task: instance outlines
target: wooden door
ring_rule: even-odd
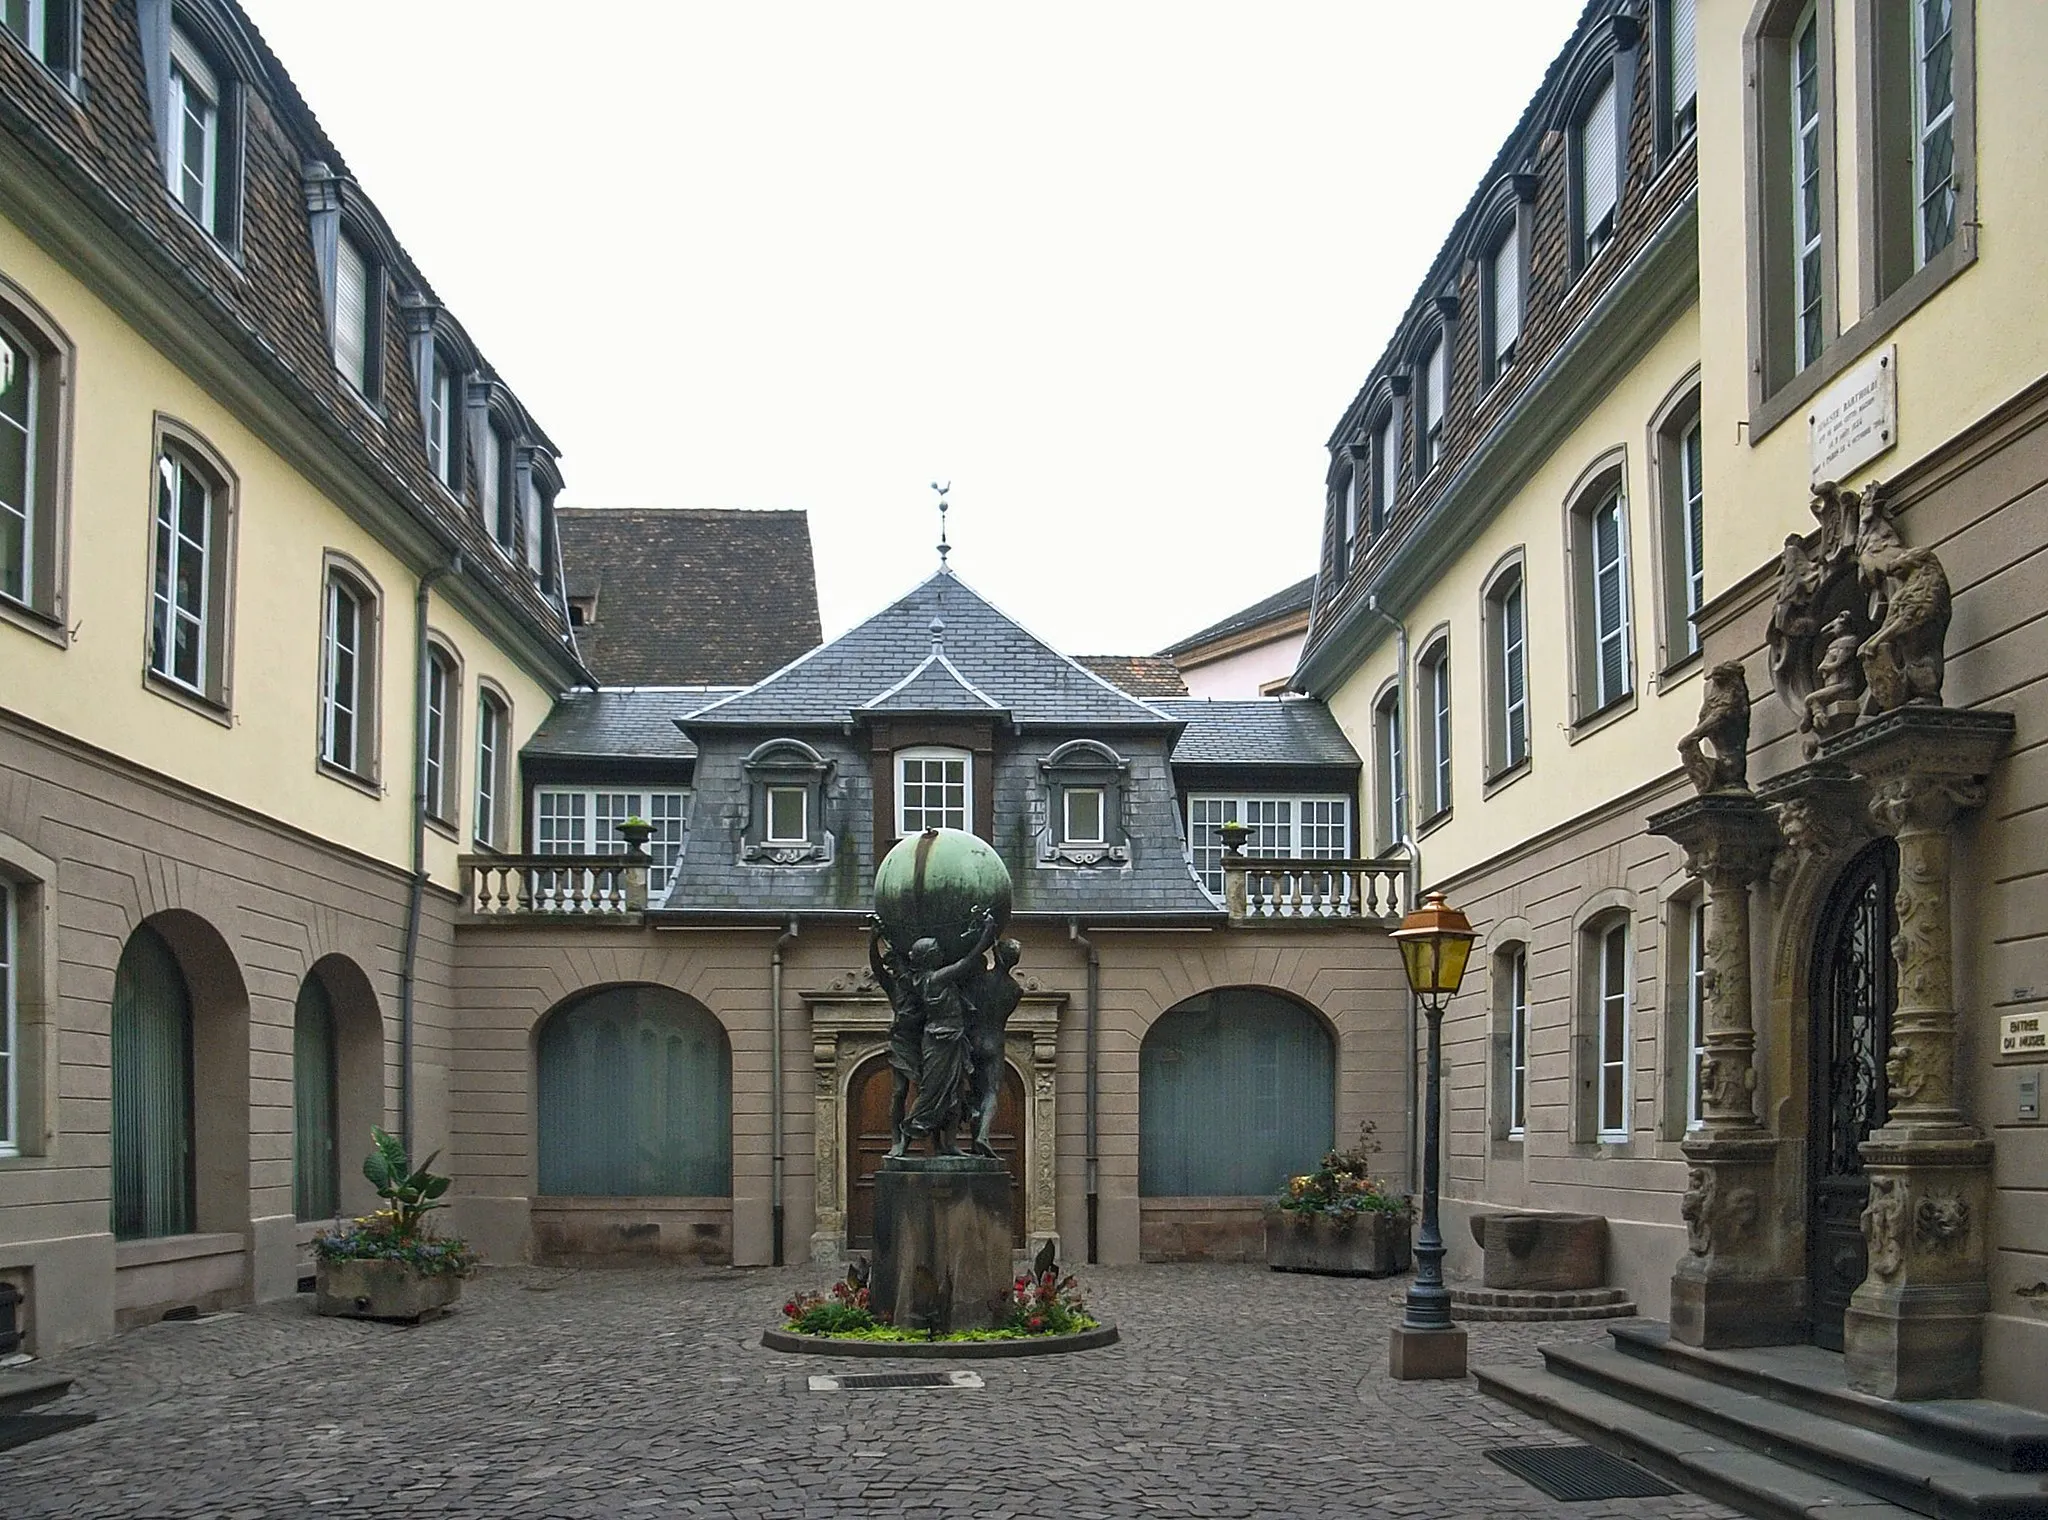
[[[872,1251],[874,1242],[874,1173],[891,1145],[889,1112],[893,1076],[885,1057],[875,1057],[856,1070],[847,1093],[844,1155],[847,1172],[845,1183],[847,1247],[852,1250]],[[1019,1182],[1024,1166],[1024,1088],[1017,1072],[1007,1064],[990,1141],[1010,1175],[1013,1244],[1022,1247],[1026,1234],[1025,1193]]]

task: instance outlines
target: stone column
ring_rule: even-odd
[[[1780,840],[1769,810],[1746,790],[1706,794],[1649,819],[1649,832],[1671,838],[1685,850],[1687,872],[1703,880],[1706,888],[1706,965],[1702,988],[1705,1053],[1700,1064],[1703,1126],[1681,1146],[1690,1166],[1683,1206],[1689,1245],[1672,1278],[1671,1335],[1681,1343],[1714,1348],[1785,1343],[1800,1337],[1805,1315],[1805,1277],[1793,1265],[1792,1232],[1773,1201],[1779,1142],[1755,1115],[1755,1037],[1751,978],[1750,889],[1767,872]]]
[[[1899,992],[1887,1062],[1888,1118],[1860,1147],[1871,1193],[1862,1220],[1868,1252],[1868,1276],[1852,1297],[1845,1321],[1846,1367],[1851,1388],[1887,1398],[1968,1397],[1976,1392],[1981,1368],[1983,1316],[1988,1304],[1986,1235],[1992,1146],[1982,1130],[1967,1121],[1957,1102],[1950,843],[1958,815],[1983,804],[1986,776],[2014,729],[2010,714],[1904,707],[1826,746],[1828,758],[1849,766],[1869,787],[1872,820],[1899,842],[1900,870],[1893,946]]]

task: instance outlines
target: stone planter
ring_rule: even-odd
[[[317,1267],[316,1306],[319,1315],[414,1321],[442,1312],[459,1298],[463,1278],[449,1274],[425,1275],[406,1262],[367,1259],[320,1262]]]
[[[1410,1269],[1410,1214],[1363,1211],[1347,1217],[1268,1208],[1265,1212],[1265,1243],[1267,1263],[1272,1270],[1383,1278]]]

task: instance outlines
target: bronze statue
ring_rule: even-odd
[[[905,1120],[908,1095],[921,1063],[923,1023],[922,1005],[903,961],[881,935],[879,921],[869,918],[869,957],[873,977],[890,1001],[892,1014],[887,1057],[893,1073],[890,1112],[892,1145],[889,1154],[899,1156],[906,1154]]]
[[[1677,745],[1683,768],[1698,793],[1747,791],[1747,753],[1751,722],[1750,700],[1743,664],[1732,660],[1714,666],[1706,673],[1704,697],[1698,723]]]
[[[972,1075],[971,1053],[967,1036],[970,979],[983,969],[983,956],[999,934],[996,917],[983,907],[972,914],[981,927],[970,950],[956,961],[946,963],[938,940],[928,937],[917,940],[909,949],[909,980],[921,1010],[922,1034],[915,1102],[902,1128],[906,1145],[929,1134],[936,1155],[959,1155],[954,1134],[966,1114]]]
[[[972,1064],[968,1116],[972,1128],[971,1151],[984,1156],[996,1155],[990,1140],[1002,1086],[1003,1052],[1007,1021],[1022,999],[1022,991],[1012,973],[1021,956],[1021,947],[1015,939],[1002,938],[995,943],[993,967],[982,971],[973,978],[968,994],[970,1005],[969,1041]]]

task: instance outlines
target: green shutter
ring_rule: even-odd
[[[543,1028],[537,1050],[539,1190],[544,1195],[609,1196],[729,1196],[731,1191],[731,1087],[729,1050],[723,1029],[711,1014],[666,988],[638,987],[599,992],[554,1015]]]
[[[1201,995],[1162,1016],[1145,1038],[1140,1063],[1140,1194],[1148,1197],[1258,1196],[1276,1191],[1287,1177],[1312,1170],[1334,1139],[1334,1053],[1329,1035],[1311,1012],[1275,994],[1257,989],[1232,989]]]
[[[134,931],[117,967],[112,1013],[112,1136],[113,1230],[118,1240],[190,1233],[194,1228],[191,1075],[191,1009],[188,988],[171,950],[157,933],[145,924]]]
[[[317,971],[306,976],[297,998],[294,1029],[294,1188],[296,1217],[302,1221],[332,1219],[339,1213],[339,1179],[336,1138],[336,1068],[334,1018],[331,997]]]

